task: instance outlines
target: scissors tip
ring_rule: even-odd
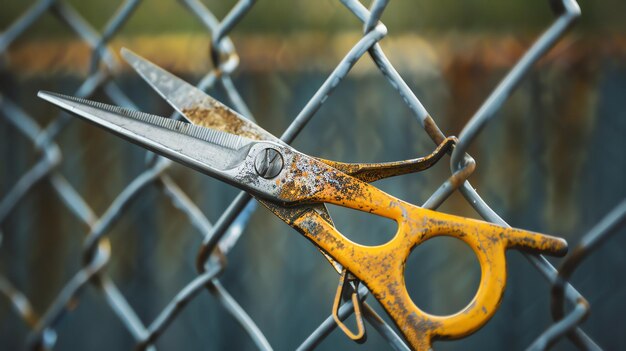
[[[40,90],[37,94],[38,97],[60,107],[66,108],[71,105],[77,105],[78,103],[77,98],[57,93],[48,91]]]
[[[128,63],[132,65],[132,62],[137,61],[139,58],[139,56],[135,53],[129,49],[122,47],[120,50],[120,54],[124,60]]]
[[[63,98],[63,96],[59,94],[47,91],[41,90],[37,92],[38,97],[51,103],[58,105],[58,101]]]
[[[154,69],[158,67],[151,62],[142,57],[131,50],[124,47],[120,49],[120,54],[123,59],[142,77],[149,82],[151,81],[148,77],[147,72],[151,72],[154,73]],[[154,77],[151,78],[154,79]]]
[[[82,106],[80,99],[74,97],[68,96],[62,94],[46,91],[40,90],[37,94],[38,97],[69,112],[76,113],[76,109]]]
[[[37,96],[40,98],[45,99],[45,97],[49,95],[49,92],[42,90],[41,90],[37,92]]]

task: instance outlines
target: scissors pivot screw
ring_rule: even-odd
[[[255,160],[255,169],[258,175],[266,179],[271,179],[277,176],[283,168],[283,164],[284,166],[282,155],[276,150],[272,148],[266,148],[258,153]]]

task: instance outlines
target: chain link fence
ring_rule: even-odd
[[[0,292],[12,304],[16,318],[21,318],[31,331],[26,341],[27,348],[53,349],[59,338],[72,336],[57,335],[58,325],[80,307],[81,298],[90,287],[95,288],[134,340],[137,348],[154,350],[157,341],[168,329],[187,305],[199,296],[209,293],[240,326],[258,349],[273,349],[266,337],[246,311],[220,282],[220,276],[227,268],[227,255],[239,240],[257,206],[246,193],[239,193],[214,223],[171,176],[171,164],[169,160],[146,153],[144,169],[118,194],[103,213],[98,214],[61,170],[64,155],[58,141],[60,133],[74,122],[71,116],[61,113],[44,126],[28,112],[30,106],[21,106],[13,101],[5,91],[0,94],[0,114],[10,128],[26,141],[37,158],[0,199],[0,224],[5,223],[27,194],[36,190],[39,183],[48,182],[56,194],[52,207],[60,204],[89,228],[82,247],[83,265],[70,278],[51,304],[38,314],[27,296],[5,276],[0,276]],[[105,269],[115,253],[111,248],[109,234],[135,200],[154,185],[202,236],[196,259],[197,276],[179,291],[152,321],[143,321]],[[508,225],[480,196],[467,180],[474,171],[476,162],[465,152],[483,129],[494,117],[532,67],[559,40],[581,13],[574,0],[548,1],[556,19],[530,47],[497,86],[461,131],[459,141],[450,158],[451,173],[422,205],[435,210],[455,192],[460,193],[483,219],[502,225]],[[71,95],[88,98],[98,92],[105,94],[115,104],[129,108],[140,109],[116,81],[121,73],[119,61],[108,46],[140,6],[153,6],[149,1],[124,0],[99,33],[68,2],[61,0],[38,0],[0,34],[0,53],[5,61],[8,47],[46,14],[52,14],[89,46],[91,59],[87,76],[76,91],[60,91]],[[387,29],[380,19],[390,1],[373,0],[368,8],[356,0],[341,0],[342,5],[361,22],[363,35],[346,54],[297,115],[281,137],[287,143],[293,142],[329,96],[334,92],[358,61],[368,56],[399,95],[434,143],[439,144],[446,136],[408,85],[398,73],[378,43],[387,36]],[[626,201],[623,201],[584,236],[578,245],[571,245],[570,255],[556,268],[542,256],[524,253],[526,260],[543,275],[552,292],[552,316],[555,322],[528,347],[532,350],[543,350],[566,336],[582,349],[600,349],[579,326],[589,313],[589,302],[567,281],[578,265],[606,239],[626,224]],[[248,118],[255,119],[230,76],[238,69],[239,57],[229,34],[255,6],[255,0],[239,0],[221,21],[199,0],[179,0],[180,5],[188,11],[189,17],[200,21],[211,38],[210,56],[213,68],[196,84],[200,89],[221,88],[234,108]],[[396,330],[364,301],[363,312],[371,332],[378,333],[395,351],[408,349]],[[337,327],[330,316],[299,345],[300,350],[314,349]],[[340,308],[340,318],[348,319],[354,310],[350,301]],[[11,236],[10,232],[2,230],[0,237]],[[361,289],[361,298],[366,299],[368,291]],[[93,328],[108,328],[93,321]]]

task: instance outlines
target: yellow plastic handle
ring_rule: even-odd
[[[489,223],[427,210],[400,200],[368,184],[308,158],[304,158],[298,162],[313,162],[315,167],[300,167],[310,172],[314,169],[316,174],[300,177],[296,175],[293,183],[285,189],[295,196],[305,197],[293,191],[297,189],[305,189],[301,183],[317,178],[316,184],[308,184],[306,189],[315,189],[305,200],[330,203],[394,219],[398,224],[398,230],[394,238],[384,245],[374,246],[364,246],[350,241],[314,211],[305,211],[286,221],[331,256],[364,283],[387,311],[412,347],[417,350],[429,350],[433,339],[451,339],[460,338],[472,333],[485,324],[499,306],[506,283],[506,271],[505,250],[513,247],[547,254],[562,255],[566,253],[567,245],[563,239],[517,229],[503,227]],[[421,243],[431,238],[443,235],[450,236],[462,240],[470,246],[478,258],[481,268],[481,282],[474,298],[465,308],[453,315],[441,316],[429,314],[419,309],[412,301],[407,291],[404,279],[405,264],[411,250]]]

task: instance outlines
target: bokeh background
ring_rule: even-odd
[[[580,1],[583,14],[577,26],[537,65],[469,150],[479,165],[470,180],[485,200],[511,225],[567,238],[571,246],[626,195],[626,1]],[[381,44],[389,58],[447,135],[457,135],[493,88],[553,18],[546,1],[424,0],[391,2],[382,18],[390,32]],[[233,80],[260,125],[278,136],[361,35],[362,24],[337,1],[258,1],[231,35],[241,60]],[[276,350],[294,349],[330,314],[338,276],[311,244],[263,208],[259,207],[232,253],[221,281],[254,320]],[[403,101],[366,56],[330,97],[293,145],[304,153],[335,160],[358,162],[390,161],[427,155],[434,147]],[[196,276],[194,262],[202,237],[154,184],[133,202],[109,233],[113,254],[107,270],[144,323],[149,323],[181,288]],[[81,265],[81,248],[88,229],[64,207],[48,181],[40,181],[1,223],[0,273],[28,297],[37,313],[42,314]],[[48,13],[3,53],[0,69],[0,91],[45,126],[59,114],[56,109],[35,97],[40,89],[72,94],[86,77],[91,59],[89,48]],[[212,68],[209,54],[210,38],[198,20],[176,1],[153,0],[142,3],[110,45],[116,53],[123,45],[193,83]],[[145,168],[146,151],[78,120],[72,120],[57,139],[64,157],[58,168],[100,216],[119,192]],[[522,350],[551,324],[549,285],[518,252],[508,252],[509,283],[500,310],[484,328],[464,340],[435,343],[435,350]],[[410,255],[406,279],[412,297],[425,311],[442,314],[456,312],[472,298],[480,277],[479,265],[469,248],[455,240],[442,238],[426,242]],[[571,282],[591,303],[592,313],[582,327],[606,350],[626,349],[622,318],[626,313],[626,233],[624,229],[583,263]],[[155,344],[162,349],[255,349],[240,327],[211,296],[203,292],[193,300]],[[101,350],[133,348],[132,339],[96,289],[88,287],[58,328],[57,350]],[[0,115],[0,199],[4,196],[39,157],[29,142]],[[167,172],[214,222],[238,192],[233,188],[176,164]],[[376,183],[380,188],[412,203],[421,204],[450,175],[447,159],[429,171]],[[332,206],[331,211],[338,228],[350,238],[364,244],[383,244],[395,231],[394,223]],[[143,111],[169,116],[172,110],[124,64],[114,80]],[[29,329],[5,298],[0,298],[0,349],[22,349]],[[117,1],[75,0],[68,2],[96,28],[102,28],[119,5]],[[374,331],[365,345],[355,345],[337,330],[318,347],[322,350],[352,349],[377,350],[390,348]],[[30,1],[0,0],[0,31],[5,29],[34,2]],[[439,209],[459,216],[478,217],[457,193]],[[206,5],[221,19],[235,1],[207,1]],[[225,93],[217,88],[209,93],[228,104]],[[570,350],[575,346],[564,339],[554,348]],[[92,96],[93,100],[107,101],[101,92]]]

